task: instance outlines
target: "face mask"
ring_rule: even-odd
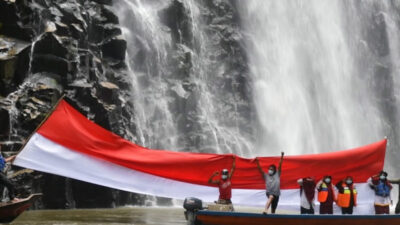
[[[269,175],[273,175],[274,174],[274,170],[268,170]]]
[[[352,185],[352,180],[346,180],[346,184],[350,185],[351,183]]]
[[[381,180],[385,180],[386,178],[386,176],[382,175],[380,177]]]
[[[229,177],[226,175],[222,175],[222,179],[225,180]]]
[[[326,182],[324,183],[330,183],[331,181],[331,179],[330,178],[326,178],[324,181]]]

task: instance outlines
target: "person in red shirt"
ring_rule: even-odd
[[[221,175],[221,179],[215,179],[213,178],[221,173],[219,171],[215,171],[211,176],[208,181],[208,183],[213,184],[217,184],[219,188],[219,198],[217,202],[215,203],[222,204],[232,204],[231,200],[232,194],[231,177],[232,177],[235,170],[235,163],[236,159],[234,156],[232,167],[230,172],[229,173],[228,169],[223,169]]]

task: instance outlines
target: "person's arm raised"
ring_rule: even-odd
[[[258,158],[255,159],[257,166],[258,169],[262,175],[262,178],[265,179],[264,175],[265,173],[260,165],[259,160]]]
[[[219,173],[218,171],[215,171],[211,176],[208,181],[209,184],[219,184],[220,180],[219,182],[219,178],[218,180],[213,180],[214,177],[220,174]]]
[[[283,163],[284,152],[281,152],[281,156],[278,169],[278,173],[281,174],[282,163]]]
[[[236,164],[236,158],[233,154],[233,161],[231,170],[229,175],[229,179],[231,179],[231,177],[232,177],[235,170]]]
[[[400,184],[400,179],[396,179],[398,180],[389,180],[390,183],[395,184]]]

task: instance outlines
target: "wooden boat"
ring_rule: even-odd
[[[14,202],[8,202],[0,203],[0,223],[6,223],[10,222],[16,218],[33,204],[36,200],[42,196],[41,192],[36,194],[32,194],[26,198],[24,198]]]
[[[296,215],[274,214],[267,214],[267,215],[252,213],[230,212],[223,212],[215,211],[201,210],[196,212],[195,220],[194,224],[197,225],[283,225],[298,225],[302,224],[311,225],[380,225],[400,225],[400,215]]]

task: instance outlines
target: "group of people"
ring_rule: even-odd
[[[357,206],[357,190],[353,182],[353,178],[348,175],[345,179],[341,180],[334,185],[332,182],[332,176],[327,175],[320,181],[317,184],[314,179],[310,177],[303,178],[298,180],[298,184],[300,185],[301,207],[301,214],[314,214],[314,202],[315,188],[318,192],[317,198],[320,205],[319,210],[320,214],[333,214],[333,204],[336,203],[341,208],[342,214],[353,214],[353,208]],[[375,195],[374,206],[376,214],[389,214],[389,206],[393,203],[391,197],[391,192],[392,186],[387,177],[387,172],[381,171],[380,173],[369,178],[367,182],[372,190],[373,188]]]
[[[333,214],[333,204],[335,203],[341,208],[342,214],[353,214],[353,208],[357,206],[357,190],[353,182],[353,178],[349,176],[335,184],[332,183],[332,176],[326,175],[317,184],[314,178],[310,177],[301,178],[297,181],[300,186],[300,210],[301,214],[315,214],[315,193],[318,193],[317,199],[320,204],[319,214]],[[267,200],[263,214],[266,214],[271,207],[271,213],[274,214],[278,205],[280,193],[280,182],[281,170],[284,154],[282,151],[278,168],[272,163],[268,168],[266,173],[260,165],[258,158],[255,161],[265,183]],[[380,173],[369,178],[367,182],[375,194],[375,198],[374,205],[376,214],[389,214],[389,206],[393,203],[391,197],[392,186],[387,177],[387,172],[381,171]],[[236,159],[234,158],[231,170],[223,169],[220,179],[215,177],[219,175],[219,170],[213,173],[208,182],[212,184],[218,185],[220,194],[217,203],[222,204],[231,204],[232,191],[231,193],[232,186],[231,179],[235,171]]]
[[[266,214],[269,208],[271,208],[271,212],[274,214],[278,205],[280,193],[280,180],[281,170],[284,154],[282,151],[281,156],[278,168],[274,164],[270,165],[267,173],[266,174],[260,165],[258,158],[256,160],[257,166],[265,182],[267,188],[266,195],[268,199],[265,206],[264,214]],[[222,170],[221,179],[215,179],[215,177],[219,175],[219,171],[215,171],[211,176],[208,181],[208,183],[218,185],[220,194],[217,203],[220,204],[231,204],[232,190],[231,182],[231,178],[235,170],[236,158],[234,158],[231,170],[225,169]]]

